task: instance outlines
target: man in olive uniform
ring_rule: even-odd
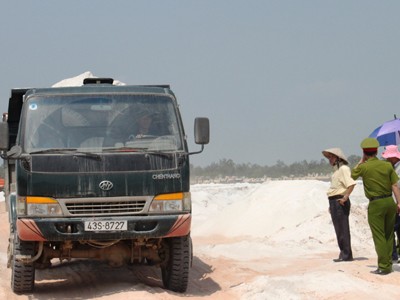
[[[376,252],[378,256],[378,269],[371,272],[380,275],[385,275],[392,272],[392,256],[394,232],[394,228],[396,212],[400,210],[400,192],[397,183],[399,179],[392,165],[388,162],[380,160],[376,157],[379,143],[375,138],[366,138],[360,143],[363,150],[363,157],[351,172],[352,179],[356,179],[362,176],[365,196],[370,200],[368,208],[368,222],[371,230]],[[392,196],[393,191],[397,202],[397,206]]]

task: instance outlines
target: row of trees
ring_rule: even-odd
[[[278,160],[275,165],[269,166],[261,166],[257,164],[246,163],[236,164],[232,159],[221,159],[219,162],[210,164],[209,166],[203,167],[195,166],[191,165],[191,175],[197,177],[207,177],[213,179],[221,177],[234,176],[252,178],[260,178],[264,177],[277,178],[293,176],[297,177],[306,176],[310,174],[316,174],[325,175],[331,173],[332,169],[327,160],[322,158],[320,161],[311,161],[309,162],[305,160],[287,165],[282,161]],[[360,160],[360,156],[352,155],[348,158],[350,163],[350,167],[352,167]],[[0,177],[4,178],[4,173],[3,164],[0,167]]]
[[[261,166],[257,164],[252,164],[248,163],[236,164],[232,159],[223,159],[216,163],[213,163],[208,166],[204,167],[195,166],[191,165],[191,175],[197,177],[205,177],[213,179],[222,177],[231,176],[253,178],[260,178],[264,177],[277,178],[293,176],[298,177],[307,176],[312,174],[326,175],[332,173],[332,168],[326,159],[322,159],[319,161],[311,161],[309,162],[305,160],[287,165],[282,161],[278,160],[275,165],[269,166]],[[360,156],[352,155],[348,157],[351,168],[360,160]]]

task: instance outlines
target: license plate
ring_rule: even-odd
[[[112,231],[126,231],[127,229],[127,221],[125,220],[123,221],[85,221],[84,223],[84,227],[85,231],[107,231],[105,232]]]

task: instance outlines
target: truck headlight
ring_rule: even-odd
[[[179,193],[162,194],[155,196],[150,206],[149,212],[159,213],[164,212],[191,212],[191,201],[190,192],[185,193],[181,192]]]
[[[32,216],[61,216],[62,212],[61,208],[59,204],[55,199],[46,197],[32,197],[28,196],[27,198],[26,196],[27,210],[27,215]]]

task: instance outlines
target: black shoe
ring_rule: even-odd
[[[386,275],[392,272],[391,270],[389,271],[384,271],[378,268],[379,269],[377,269],[373,271],[371,271],[372,274],[381,275]]]
[[[353,259],[352,258],[348,259],[336,258],[338,259],[333,259],[333,262],[340,262],[353,261]]]

